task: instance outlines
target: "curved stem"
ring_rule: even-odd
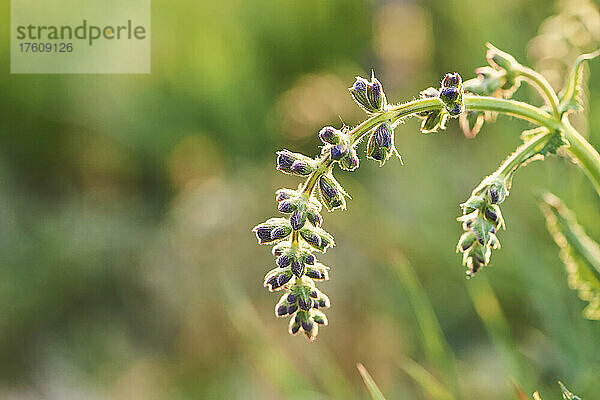
[[[556,93],[549,83],[542,75],[535,71],[529,68],[521,65],[519,69],[518,69],[520,76],[531,82],[534,87],[538,90],[544,100],[551,106],[555,119],[560,120],[559,100]]]
[[[565,129],[565,137],[571,145],[567,150],[578,162],[580,166],[584,171],[592,183],[598,194],[600,197],[600,155],[596,149],[571,125],[567,117],[564,117],[562,123]]]
[[[517,117],[546,127],[552,130],[560,129],[562,124],[549,115],[549,114],[534,106],[518,101],[492,97],[469,95],[465,95],[463,98],[467,110],[488,111],[497,112]]]

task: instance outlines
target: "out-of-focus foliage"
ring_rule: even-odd
[[[581,299],[590,303],[584,310],[585,318],[600,320],[600,247],[594,240],[587,236],[582,228],[577,222],[575,216],[563,203],[560,199],[548,192],[543,197],[540,205],[545,216],[548,229],[556,243],[560,248],[560,255],[568,273],[569,286],[578,292]]]
[[[366,364],[387,398],[426,398],[420,387],[398,362],[411,359],[438,382],[452,381],[442,355],[423,335],[416,312],[428,314],[423,292],[436,316],[465,398],[506,399],[513,395],[512,380],[528,394],[538,389],[549,398],[560,398],[555,381],[561,377],[585,400],[600,392],[599,323],[579,317],[585,305],[565,284],[565,273],[535,202],[534,192],[540,186],[557,194],[573,209],[590,237],[600,237],[599,202],[580,172],[564,160],[555,159],[523,170],[503,214],[512,231],[503,236],[503,248],[495,253],[489,287],[478,277],[466,283],[454,251],[458,205],[479,181],[483,171],[492,171],[519,142],[518,132],[529,127],[523,122],[500,117],[496,124],[485,124],[475,140],[466,140],[455,123],[437,137],[420,135],[416,119],[396,128],[395,140],[405,165],[391,158],[384,169],[367,163],[354,174],[340,173],[339,181],[354,196],[344,215],[328,214],[325,228],[337,238],[337,251],[323,255],[323,263],[337,267],[324,287],[334,305],[328,313],[330,324],[311,345],[288,337],[284,322],[272,320],[272,297],[262,289],[261,273],[274,267],[272,256],[256,247],[250,228],[273,211],[272,190],[298,183],[274,171],[274,153],[281,148],[310,154],[318,147],[317,131],[325,125],[355,124],[362,116],[347,91],[356,75],[368,76],[375,69],[391,102],[415,97],[445,73],[457,71],[467,80],[475,67],[485,63],[485,42],[491,42],[525,62],[529,42],[542,22],[563,9],[544,0],[487,2],[473,1],[320,1],[226,0],[214,2],[152,0],[152,75],[9,75],[9,42],[0,44],[0,230],[0,398],[17,399],[344,399],[367,398],[356,364]],[[397,285],[390,255],[404,253],[424,291]],[[590,142],[600,145],[600,102],[590,95],[588,106]],[[590,62],[589,93],[600,93],[600,69]],[[577,54],[596,49],[594,35],[589,47],[556,54],[570,66]],[[0,11],[4,27],[11,26],[7,6]],[[572,38],[591,37],[575,29]]]

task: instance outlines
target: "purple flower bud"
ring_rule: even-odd
[[[457,88],[453,87],[446,87],[441,90],[440,97],[440,99],[446,103],[450,103],[455,101],[457,100],[459,95],[459,91]]]
[[[314,269],[311,269],[306,272],[306,276],[310,277],[310,278],[319,280],[323,278],[323,277],[322,273],[318,270]]]
[[[372,77],[371,83],[368,84],[367,89],[367,96],[371,106],[375,109],[379,110],[383,109],[385,96],[383,90],[381,83],[374,77]]]
[[[294,324],[292,325],[290,330],[292,334],[296,334],[299,330],[300,326],[300,324]]]
[[[301,231],[302,236],[306,242],[318,248],[321,246],[321,237],[311,232]]]
[[[296,207],[295,206],[293,202],[288,200],[283,200],[285,201],[281,201],[278,205],[278,210],[283,213],[290,213],[294,211]]]
[[[282,286],[287,283],[291,279],[291,275],[284,274],[280,274],[278,278],[278,285],[281,286]]]
[[[319,299],[318,302],[319,302],[319,306],[322,307],[327,307],[327,303],[325,299]]]
[[[297,192],[293,190],[289,189],[280,189],[276,191],[276,202],[280,202],[284,200],[289,199],[297,195]]]
[[[298,305],[300,308],[301,309],[307,311],[312,307],[312,301],[307,301],[303,298],[301,296],[298,300]]]
[[[461,114],[464,110],[464,105],[461,103],[455,103],[450,106],[451,107],[446,107],[446,109],[451,116],[457,116]]]
[[[357,77],[355,82],[353,86],[349,90],[353,98],[365,111],[370,112],[374,112],[379,110],[372,105],[368,98],[368,94],[366,93],[370,90],[368,88],[369,82],[362,78]]]
[[[290,220],[290,224],[292,228],[292,229],[297,230],[301,229],[304,225],[306,221],[307,215],[306,217],[306,212],[298,211],[296,211],[291,215]]]
[[[341,169],[349,171],[353,171],[357,169],[359,165],[360,161],[354,149],[351,149],[348,155],[347,155],[340,160],[339,161],[339,165]]]
[[[313,169],[308,163],[303,161],[297,160],[289,168],[291,171],[303,176],[308,175],[313,171]]]
[[[341,133],[337,129],[328,126],[321,129],[320,133],[319,131],[319,136],[322,142],[328,144],[335,144],[339,143]]]
[[[282,305],[277,308],[277,316],[283,316],[287,314],[288,314],[288,307],[286,305]]]
[[[290,227],[286,227],[278,226],[280,227],[275,227],[271,232],[271,239],[273,240],[277,240],[282,239],[289,235],[291,233],[291,229],[288,228]]]
[[[319,179],[319,184],[321,191],[322,195],[330,199],[336,198],[339,194],[339,193],[336,187],[327,179],[322,179],[325,177],[321,177],[320,181]]]
[[[317,291],[313,290],[312,292],[311,290],[310,297],[314,298],[318,298],[318,294]]]
[[[302,321],[301,326],[302,324],[302,329],[308,334],[310,334],[312,331],[313,327],[313,323],[311,322],[306,321]]]
[[[322,316],[317,314],[318,315],[314,315],[313,318],[314,322],[316,322],[318,324],[323,325],[325,324],[325,320]]]
[[[314,255],[311,254],[307,254],[304,259],[305,263],[311,265],[313,265],[315,261],[315,259]]]
[[[349,149],[347,148],[349,147],[344,144],[340,143],[331,147],[330,154],[331,152],[331,158],[336,161],[339,160],[347,155]]]
[[[294,321],[295,323],[299,323],[303,320],[302,319],[300,315],[300,313],[299,313],[297,314],[296,315]]]
[[[273,230],[269,227],[263,226],[259,226],[254,230],[260,244],[266,243],[271,241],[271,230]]]
[[[278,281],[278,277],[275,275],[268,279],[266,283],[274,289],[276,286],[277,288]]]
[[[292,293],[290,293],[287,297],[287,299],[288,303],[292,304],[296,302],[296,295]]]
[[[318,300],[315,300],[313,303],[313,308],[317,309],[319,308],[319,304]]]
[[[292,314],[298,310],[298,306],[295,304],[291,304],[287,309],[287,313],[291,315]]]
[[[442,87],[457,87],[462,83],[462,79],[460,75],[459,74],[455,72],[456,73],[447,73],[443,79],[442,82]]]
[[[296,259],[296,260],[293,261],[291,265],[291,270],[295,275],[299,277],[303,274],[305,265],[304,264],[302,261]]]
[[[391,148],[392,134],[391,130],[388,128],[387,124],[382,124],[376,129],[375,133],[375,139],[378,146],[386,148]]]
[[[289,256],[285,255],[282,255],[278,257],[276,262],[277,264],[280,268],[284,268],[289,266],[291,262],[291,258]]]
[[[495,211],[490,208],[491,207],[486,207],[484,212],[486,217],[487,218],[492,221],[495,222],[499,221],[498,220],[498,216]]]
[[[283,151],[277,153],[277,169],[284,170],[285,170],[289,169],[292,165],[294,163],[295,159],[290,153]]]
[[[322,223],[322,217],[320,213],[318,211],[309,209],[307,212],[307,217],[310,222],[315,226],[320,226]]]

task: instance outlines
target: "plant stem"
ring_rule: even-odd
[[[542,75],[535,71],[525,66],[521,66],[518,70],[521,76],[530,82],[538,91],[541,95],[544,100],[551,106],[555,119],[560,120],[559,100],[554,90],[546,79]]]
[[[600,155],[596,149],[571,125],[567,117],[564,117],[562,121],[562,126],[564,126],[565,137],[571,145],[567,150],[573,157],[584,171],[592,183],[598,194],[600,197]]]

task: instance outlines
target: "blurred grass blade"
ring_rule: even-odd
[[[400,368],[405,372],[416,382],[421,386],[431,399],[438,400],[454,400],[455,398],[453,394],[435,377],[422,366],[411,359],[407,358],[400,363]]]
[[[393,259],[392,266],[400,284],[406,292],[411,308],[414,312],[421,333],[420,338],[429,363],[436,367],[441,372],[444,384],[455,396],[460,398],[460,391],[453,353],[445,337],[432,305],[423,287],[408,260],[402,254],[396,254]]]
[[[558,382],[561,388],[564,400],[581,400],[581,398],[577,396],[572,393],[565,387],[563,383],[559,381],[560,382]]]
[[[370,395],[373,400],[385,400],[385,398],[380,390],[365,367],[361,363],[357,363],[357,368],[360,373]]]
[[[502,361],[510,379],[517,383],[521,387],[531,387],[532,379],[532,374],[529,368],[527,367],[528,363],[524,359],[512,337],[509,325],[502,311],[498,300],[493,289],[484,275],[479,275],[476,280],[472,280],[466,285],[477,313],[484,324]]]
[[[559,381],[560,382],[558,382],[561,388],[563,397],[563,400],[582,400],[581,398],[577,396],[572,393],[565,387],[563,383]],[[534,400],[542,400],[541,396],[540,396],[539,392],[536,391],[533,395]]]
[[[540,207],[546,219],[547,227],[557,245],[560,247],[560,256],[565,265],[568,275],[568,283],[570,288],[577,291],[580,298],[585,301],[589,302],[583,313],[586,319],[600,320],[600,246],[588,236],[577,222],[574,213],[568,209],[560,199],[551,193],[547,193],[543,195]]]
[[[519,385],[513,380],[512,382],[513,388],[514,388],[517,400],[527,400],[530,398],[529,397]]]

